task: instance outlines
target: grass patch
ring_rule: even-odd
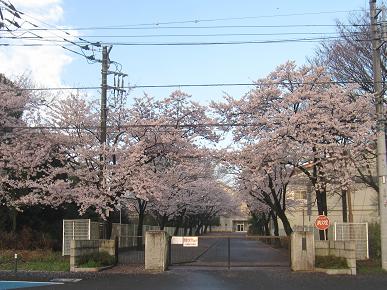
[[[17,269],[27,271],[69,271],[69,257],[62,257],[61,252],[43,251],[38,250],[34,251],[14,251],[8,250],[6,251],[0,251],[0,270],[14,270],[15,264],[14,254],[17,253],[18,257]]]
[[[348,267],[346,259],[342,257],[330,256],[316,256],[315,265],[317,268],[334,269],[348,269]]]
[[[78,263],[78,267],[85,268],[94,268],[107,266],[114,265],[115,263],[115,257],[110,255],[106,252],[100,252],[98,253],[94,253],[86,255],[80,257]]]
[[[371,273],[387,273],[381,266],[381,260],[379,259],[370,259],[368,260],[357,261],[356,263],[357,265],[357,271],[360,273],[366,273],[364,274]]]

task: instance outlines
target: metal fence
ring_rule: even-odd
[[[158,226],[143,225],[142,232],[142,236],[137,236],[137,224],[126,224],[112,223],[112,239],[118,238],[118,263],[125,265],[143,265],[145,260],[145,254],[144,250],[145,240],[145,232],[152,230],[159,230]],[[164,229],[171,237],[175,231],[175,227],[165,227]],[[184,230],[179,230],[177,233],[182,234]]]
[[[368,223],[334,223],[334,240],[355,241],[356,247],[356,260],[364,260],[369,258],[368,232]]]
[[[107,238],[106,227],[106,223],[94,222],[89,219],[76,219],[74,220],[63,220],[63,229],[62,252],[62,256],[70,255],[70,244],[71,240],[78,240],[109,239],[115,239],[117,236],[119,243],[119,248],[130,248],[137,247],[138,240],[141,240],[143,245],[145,244],[145,232],[151,230],[159,230],[159,226],[143,225],[142,234],[141,236],[137,237],[137,224],[125,224],[113,223],[111,236]],[[171,237],[175,231],[175,227],[165,227],[164,229]],[[178,236],[183,236],[184,232],[183,228],[178,230]]]
[[[138,237],[137,236],[137,224],[126,224],[112,223],[112,233],[111,238],[114,239],[117,237],[119,242],[119,248],[124,248],[133,247],[137,246]],[[142,244],[146,243],[145,242],[145,235],[146,231],[155,230],[159,230],[158,226],[143,225],[142,233],[141,238],[142,236]],[[175,229],[174,227],[165,227],[164,230],[169,234],[167,235],[173,236]],[[183,229],[178,229],[178,235],[181,236],[183,235]]]
[[[78,219],[74,220],[63,220],[63,229],[62,252],[62,256],[70,255],[70,244],[71,240],[88,240],[104,238],[104,235],[106,235],[106,231],[103,223],[93,222],[89,219]]]

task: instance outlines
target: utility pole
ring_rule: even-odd
[[[377,122],[376,126],[377,130],[377,171],[379,190],[379,209],[381,233],[381,265],[384,270],[387,270],[387,182],[386,148],[385,137],[385,123],[384,100],[384,96],[382,86],[380,48],[382,43],[380,37],[377,20],[380,10],[377,12],[376,4],[376,0],[370,0],[371,35],[372,43],[373,75],[374,73],[374,93],[375,97]]]
[[[107,102],[107,92],[108,88],[107,81],[108,70],[110,62],[109,58],[109,54],[112,48],[110,45],[109,49],[107,46],[103,46],[102,51],[102,67],[101,72],[102,76],[101,89],[101,98],[100,121],[100,141],[101,145],[106,144],[107,126],[107,108],[106,110]]]
[[[353,217],[353,211],[352,200],[351,191],[348,187],[347,194],[348,211],[348,221],[349,223],[353,223],[354,222]]]
[[[124,88],[124,78],[128,75],[121,72],[113,71],[109,71],[110,64],[114,64],[117,65],[118,63],[110,60],[109,55],[112,49],[112,46],[102,46],[102,58],[101,62],[102,66],[101,73],[101,93],[100,116],[100,140],[101,148],[104,152],[106,145],[107,139],[107,94],[108,90],[113,89],[114,93],[114,97],[116,92],[122,96],[126,92]],[[103,152],[100,156],[101,167],[100,168],[100,181],[101,181],[103,190],[107,191],[109,190],[108,179],[106,175],[106,154],[107,153]],[[107,235],[109,239],[111,234],[112,228],[112,223],[109,217],[109,208],[106,212],[106,217],[109,218],[107,224]],[[108,86],[108,75],[114,74],[114,86]],[[113,164],[115,164],[115,155],[113,155]],[[121,222],[121,208],[120,210],[120,224]]]
[[[107,92],[108,88],[107,81],[108,70],[110,62],[109,58],[109,54],[112,48],[112,47],[103,46],[102,51],[102,65],[101,74],[102,78],[101,85],[101,93],[100,116],[100,138],[101,150],[103,151],[105,150],[107,135]],[[106,157],[104,152],[100,156],[100,163],[101,161],[100,170],[100,179],[103,190],[107,190],[106,185],[105,167],[105,163]],[[106,211],[106,215],[109,216],[109,211]]]

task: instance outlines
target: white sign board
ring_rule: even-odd
[[[183,237],[183,247],[198,247],[198,237]]]
[[[183,244],[183,237],[179,236],[173,236],[171,240],[171,244]]]

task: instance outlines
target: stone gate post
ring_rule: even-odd
[[[147,231],[145,235],[145,270],[162,271],[166,271],[168,264],[168,235],[165,231],[161,231],[157,230],[158,231]]]
[[[305,232],[301,231],[299,232],[293,232],[291,235],[291,269],[294,271],[314,271],[315,265],[315,252],[314,237],[313,232]]]

